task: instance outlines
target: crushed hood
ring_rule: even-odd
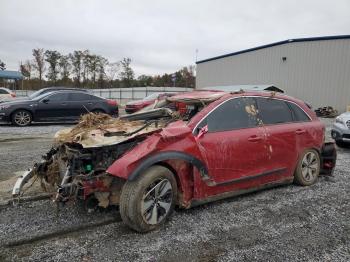
[[[152,122],[146,124],[142,121],[130,121],[121,119],[117,119],[105,114],[95,114],[91,113],[83,116],[78,124],[72,128],[62,129],[55,134],[55,141],[57,144],[70,143],[78,143],[84,148],[91,148],[112,145],[118,144],[140,135],[154,132],[163,128],[166,125],[160,121]]]

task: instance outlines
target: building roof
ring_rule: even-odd
[[[8,79],[12,79],[19,80],[23,79],[23,75],[19,72],[17,71],[1,70],[0,71],[0,78]]]
[[[335,36],[328,36],[318,37],[304,38],[290,39],[273,43],[256,47],[239,51],[237,52],[230,53],[223,55],[210,58],[202,60],[196,62],[196,64],[198,64],[206,62],[223,58],[238,55],[244,53],[250,52],[271,47],[290,43],[297,42],[321,41],[329,40],[350,39],[350,35],[339,35]]]
[[[281,93],[283,93],[285,92],[281,89],[273,85],[269,84],[265,84],[263,85],[240,85],[220,86],[214,86],[210,87],[198,88],[198,90],[216,90],[228,92],[236,92],[241,90],[250,91],[273,91]]]

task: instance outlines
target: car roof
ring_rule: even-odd
[[[57,86],[59,87],[47,87],[40,90],[52,90],[50,89],[55,90],[76,90],[83,91],[87,91],[87,89],[80,88],[70,87],[61,87]]]
[[[271,91],[246,91],[242,90],[234,92],[230,92],[215,90],[195,90],[197,91],[188,92],[180,94],[167,98],[168,101],[175,102],[181,102],[190,104],[198,102],[203,103],[209,103],[221,98],[226,97],[226,98],[244,96],[253,96],[268,97],[272,97],[291,101],[305,104],[305,102],[296,98],[277,92]]]
[[[81,91],[82,90],[55,90],[53,91],[48,92],[45,94],[49,94],[64,93],[86,93]],[[89,93],[88,95],[93,95],[94,97],[94,95]]]

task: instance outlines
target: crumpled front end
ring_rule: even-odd
[[[106,171],[114,162],[127,152],[131,150],[154,132],[158,132],[166,125],[169,120],[131,121],[119,119],[114,119],[106,115],[89,114],[83,117],[80,123],[73,128],[59,131],[55,136],[55,141],[54,145],[48,153],[42,157],[42,161],[36,164],[18,180],[13,190],[13,197],[20,197],[22,188],[32,177],[40,178],[41,186],[45,192],[51,193],[55,201],[60,202],[66,202],[70,200],[85,200],[87,206],[96,205],[103,207],[107,207],[111,205],[118,205],[121,189],[126,180],[109,175]]]

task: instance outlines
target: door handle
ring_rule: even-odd
[[[64,102],[62,103],[60,104],[62,105],[66,105],[68,104]]]
[[[255,135],[254,135],[250,137],[249,136],[248,141],[253,142],[261,141],[262,139],[262,137]]]
[[[306,132],[306,130],[302,129],[298,129],[294,132],[299,135],[300,134],[302,134]]]

